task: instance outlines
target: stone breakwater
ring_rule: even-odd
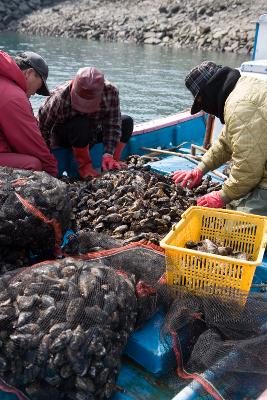
[[[247,54],[251,53],[254,41],[255,25],[259,15],[263,13],[266,0],[229,0],[225,1],[217,0],[180,0],[82,0],[78,1],[42,0],[0,0],[0,31],[9,30],[44,36],[76,37],[91,40],[134,42],[138,44],[145,44],[231,52],[242,54]]]

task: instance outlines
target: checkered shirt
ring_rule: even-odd
[[[52,131],[55,124],[62,124],[73,118],[75,116],[83,114],[73,109],[71,105],[70,87],[71,81],[68,81],[58,86],[52,91],[51,96],[47,98],[40,108],[38,116],[39,120],[39,126],[42,134],[46,142],[50,148],[53,147]],[[119,142],[121,135],[121,115],[119,99],[119,93],[117,88],[106,80],[99,110],[94,113],[88,113],[88,116],[95,121],[96,125],[102,125],[104,153],[113,154],[117,144]]]

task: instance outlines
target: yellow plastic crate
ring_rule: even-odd
[[[243,295],[249,292],[256,266],[261,264],[267,240],[267,219],[261,216],[223,209],[213,209],[195,206],[190,208],[183,214],[181,220],[172,229],[160,243],[161,247],[165,249],[167,282],[172,288],[175,295],[181,292],[182,288],[201,294],[209,294],[234,297]],[[204,239],[208,239],[221,242],[225,246],[229,246],[235,251],[245,252],[251,256],[252,261],[241,260],[229,257],[206,253],[185,248],[186,241],[200,241]]]

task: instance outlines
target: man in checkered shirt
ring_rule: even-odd
[[[94,144],[103,142],[104,152],[102,159],[102,171],[125,168],[126,164],[120,161],[121,154],[133,131],[133,121],[130,116],[121,116],[118,88],[105,79],[103,73],[99,70],[93,67],[86,67],[80,69],[73,80],[64,83],[58,86],[53,90],[51,95],[39,109],[39,126],[43,136],[50,148],[63,147],[72,149],[75,158],[78,164],[78,169],[80,177],[84,179],[98,176],[98,172],[93,167],[90,155],[90,149]]]

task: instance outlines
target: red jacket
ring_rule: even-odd
[[[22,72],[11,57],[6,53],[0,50],[0,153],[17,153],[29,155],[36,157],[41,161],[44,171],[54,176],[57,176],[57,163],[55,158],[49,150],[40,132],[37,121],[33,114],[30,102],[26,94],[26,80]]]

